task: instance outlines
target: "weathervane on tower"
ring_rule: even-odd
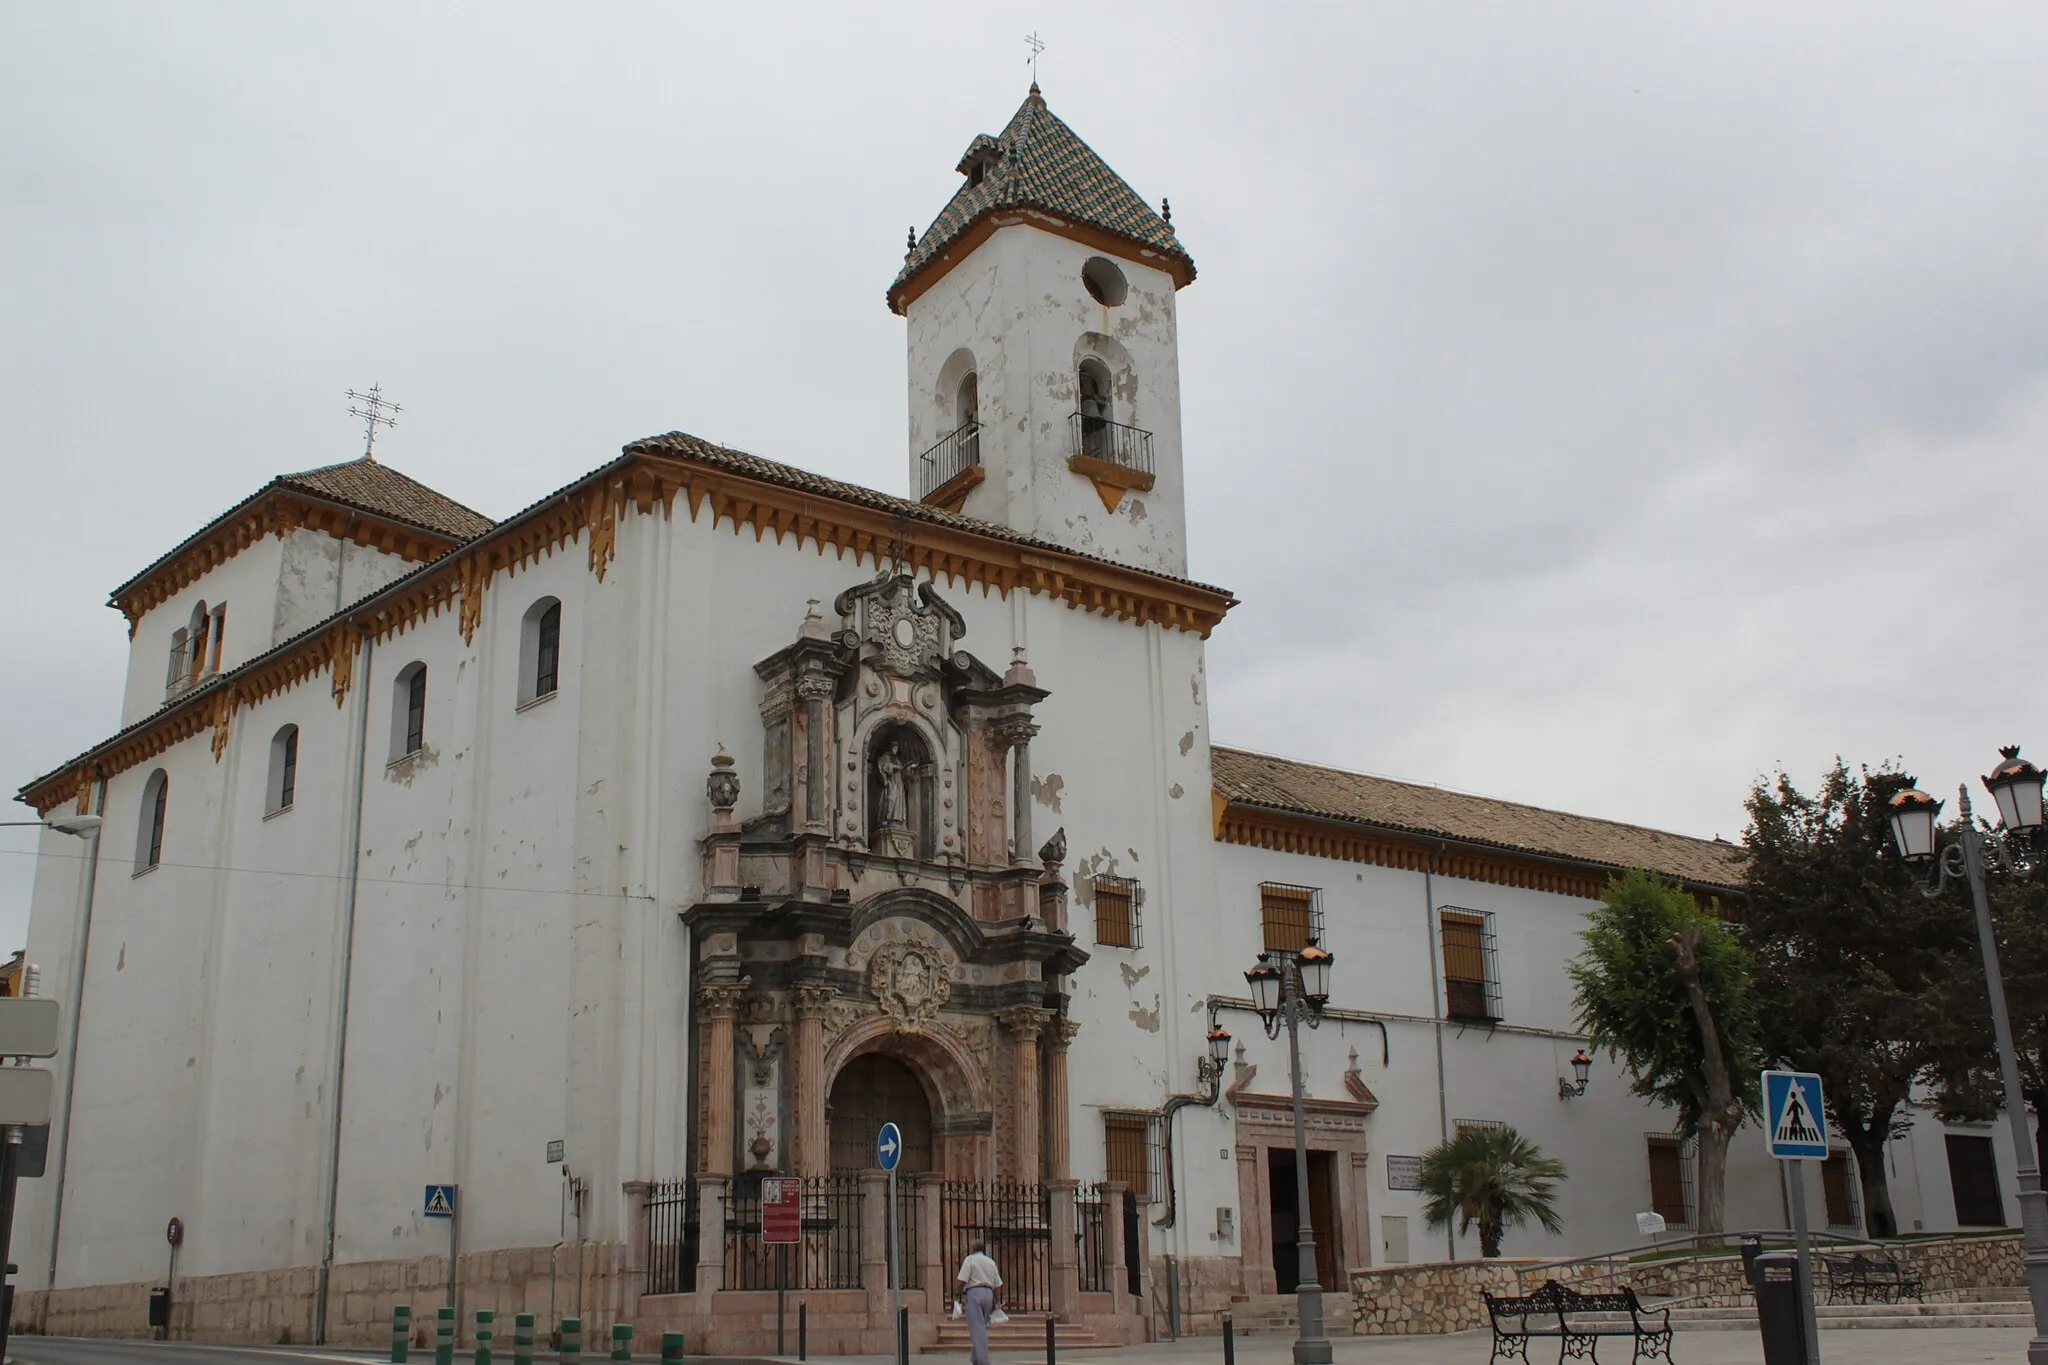
[[[1027,62],[1032,72],[1032,88],[1036,90],[1038,73],[1037,66],[1038,58],[1046,46],[1035,31],[1026,35],[1025,41],[1029,50]]]
[[[345,395],[361,405],[349,408],[350,415],[364,418],[366,425],[366,446],[364,458],[372,459],[377,426],[395,427],[395,417],[383,415],[387,411],[394,414],[403,410],[400,406],[381,398],[380,384],[373,384],[367,394],[348,389]]]

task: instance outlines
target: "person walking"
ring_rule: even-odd
[[[977,1241],[962,1262],[956,1278],[960,1287],[962,1303],[971,1341],[970,1365],[991,1365],[988,1341],[988,1325],[995,1306],[995,1290],[1004,1284],[996,1262],[986,1254],[985,1244]]]

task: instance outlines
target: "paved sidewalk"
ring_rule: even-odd
[[[2026,1359],[2029,1331],[1989,1328],[1898,1328],[1821,1331],[1821,1365],[2018,1365]],[[1491,1333],[1481,1331],[1444,1336],[1334,1338],[1335,1365],[1488,1365]],[[1129,1347],[1059,1353],[1059,1359],[1083,1365],[1222,1365],[1221,1338],[1210,1336]],[[1754,1333],[1726,1331],[1680,1331],[1674,1340],[1673,1365],[1762,1365],[1762,1345]],[[1291,1339],[1281,1335],[1238,1339],[1236,1353],[1238,1365],[1286,1365],[1291,1359]],[[812,1357],[812,1365],[893,1365],[889,1357]],[[993,1352],[996,1365],[1032,1365],[1043,1360],[1042,1352]],[[913,1355],[912,1360],[938,1365],[962,1365],[965,1352]],[[1629,1342],[1602,1343],[1619,1349],[1615,1359],[1626,1359]]]

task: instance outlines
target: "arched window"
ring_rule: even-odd
[[[165,771],[157,769],[145,783],[140,809],[134,870],[139,874],[157,866],[161,860],[167,805],[168,781]]]
[[[957,394],[956,429],[959,433],[961,467],[979,464],[978,438],[979,427],[978,404],[978,375],[970,371],[962,380]]]
[[[1107,459],[1110,447],[1109,428],[1114,416],[1109,369],[1102,361],[1091,357],[1080,362],[1078,369],[1078,384],[1082,453],[1098,459]]]
[[[427,669],[425,663],[416,661],[404,667],[395,680],[391,756],[394,762],[417,753],[423,748],[426,701]]]
[[[561,606],[556,598],[542,598],[529,608],[522,621],[519,703],[523,705],[554,694],[559,687]]]
[[[274,814],[290,809],[294,803],[298,754],[299,728],[293,724],[287,724],[278,730],[271,743],[265,814]]]
[[[212,617],[205,601],[201,600],[195,605],[187,629],[188,653],[187,682],[195,682],[206,670],[211,638]]]
[[[175,693],[185,685],[188,677],[188,659],[189,637],[187,628],[180,628],[173,633],[166,681],[167,693]]]

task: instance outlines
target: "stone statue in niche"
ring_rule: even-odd
[[[931,784],[935,766],[930,760],[926,743],[913,727],[898,724],[878,732],[870,748],[869,777],[870,851],[883,856],[924,859],[932,856]]]

